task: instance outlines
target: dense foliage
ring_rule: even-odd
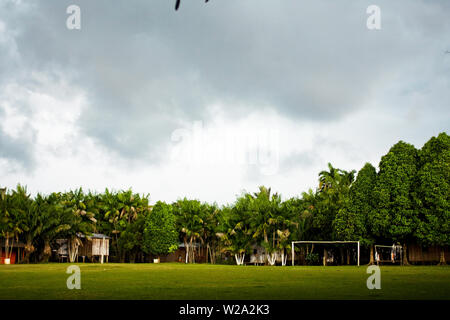
[[[212,263],[235,259],[238,264],[243,263],[244,257],[260,247],[265,251],[265,264],[275,264],[275,257],[281,257],[282,264],[286,263],[292,240],[359,240],[363,246],[372,247],[374,243],[392,244],[398,242],[404,244],[416,242],[426,246],[437,246],[444,247],[450,245],[450,138],[445,132],[433,137],[419,151],[411,145],[401,141],[394,145],[381,159],[378,170],[367,162],[355,178],[356,170],[347,171],[328,165],[328,169],[319,173],[318,187],[302,193],[301,197],[282,200],[280,195],[263,186],[255,193],[244,192],[230,205],[221,206],[184,198],[170,204],[158,201],[152,208],[148,195],[135,194],[131,191],[111,191],[106,189],[104,193],[86,193],[81,189],[64,193],[30,196],[25,187],[18,185],[15,190],[0,189],[0,234],[8,257],[14,244],[20,241],[24,244],[25,262],[49,261],[54,240],[62,238],[68,239],[70,260],[74,262],[80,242],[80,236],[102,233],[111,237],[110,254],[115,261],[129,262],[148,261],[149,256],[159,256],[175,251],[180,245],[185,248],[184,262],[195,263],[200,254]],[[308,246],[303,254],[308,263],[317,263],[318,255]],[[441,253],[441,264],[446,262]]]
[[[143,248],[145,252],[158,256],[174,252],[178,247],[178,235],[176,227],[176,221],[172,206],[162,202],[158,201],[152,209],[152,213],[148,215],[145,221],[143,245]]]

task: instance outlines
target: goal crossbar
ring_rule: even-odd
[[[357,265],[360,266],[360,241],[292,241],[292,253],[291,257],[292,261],[292,266],[294,266],[295,256],[294,245],[297,244],[345,244],[352,243],[357,244]]]

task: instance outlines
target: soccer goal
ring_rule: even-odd
[[[298,244],[352,244],[356,245],[357,253],[357,265],[360,266],[360,241],[292,241],[292,253],[291,257],[292,261],[292,266],[294,266],[295,262],[295,245]]]
[[[403,253],[403,247],[400,245],[395,245],[395,244],[391,246],[381,245],[376,245],[374,246],[375,252],[375,260],[377,264],[384,263],[394,263],[392,264],[399,263],[401,266],[403,263],[403,256],[402,251]]]

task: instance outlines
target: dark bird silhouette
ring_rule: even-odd
[[[175,10],[179,10],[178,9],[180,5],[180,0],[178,0],[176,1]],[[205,4],[206,3],[210,0],[205,0]]]

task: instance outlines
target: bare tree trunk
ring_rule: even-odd
[[[323,262],[323,266],[326,266],[327,265],[327,261],[328,255],[327,251],[324,247],[323,251],[324,250]]]
[[[445,251],[443,246],[441,246],[440,256],[440,260],[439,265],[446,265],[445,255]]]
[[[208,248],[208,250],[210,258],[210,263],[213,264],[214,264],[214,260],[212,252],[212,249],[210,245]]]
[[[275,248],[275,239],[276,235],[274,230],[273,235],[272,244],[272,248]]]
[[[286,266],[288,255],[287,251],[285,254],[285,249],[283,248],[281,252],[281,254],[282,266]]]
[[[267,265],[268,265],[268,253],[266,248],[267,248],[269,243],[267,234],[265,230],[264,231],[264,241],[267,245],[267,246],[264,250],[265,254],[264,255],[264,264]]]
[[[120,262],[121,260],[121,254],[118,243],[118,234],[116,231],[115,235],[116,241],[115,240],[116,249],[116,253],[117,257],[119,260]],[[114,226],[115,230],[117,230],[116,227],[117,226]]]
[[[35,249],[32,243],[32,239],[28,238],[26,244],[24,248],[25,254],[25,255],[24,259],[27,264],[31,263],[30,262],[30,257],[31,253],[35,251]]]
[[[408,262],[407,251],[407,247],[406,242],[403,246],[403,265],[410,265],[409,260]]]
[[[350,265],[350,254],[349,249],[346,250],[347,258],[347,265]]]
[[[210,260],[211,264],[215,264],[215,250],[210,246],[208,247],[210,258]]]
[[[5,247],[5,258],[7,259],[11,259],[11,257],[14,245],[14,237],[12,237],[12,241],[11,245],[9,240],[10,236],[10,233],[8,232],[6,232]]]
[[[189,249],[190,247],[189,254],[189,263],[195,263],[195,253],[194,251],[195,249],[192,244],[193,242],[193,237],[191,237],[190,240]]]
[[[276,254],[274,251],[272,254],[271,252],[268,256],[268,261],[271,266],[275,265],[276,261]]]
[[[245,254],[246,253],[238,253],[240,254],[235,254],[236,264],[238,265],[242,265],[244,264]]]
[[[5,258],[8,259],[10,258],[9,247],[9,232],[6,232],[5,248]]]
[[[185,238],[184,236],[183,239],[185,250],[185,263],[188,263],[189,254],[189,250],[188,245],[189,247],[187,240],[186,236]]]
[[[44,245],[43,258],[43,262],[47,263],[51,255],[51,249],[50,244],[48,239],[44,240]]]
[[[15,238],[13,237],[12,241],[10,256],[11,257],[14,246]]]
[[[374,255],[374,245],[371,245],[370,250],[370,258],[369,265],[373,265],[375,264]]]

